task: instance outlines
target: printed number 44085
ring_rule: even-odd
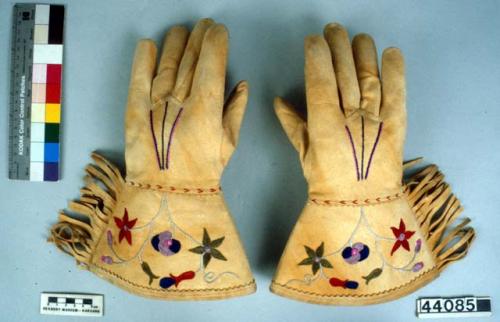
[[[453,298],[445,299],[441,299],[428,299],[423,302],[421,306],[421,311],[424,312],[431,313],[438,312],[436,313],[445,312],[469,312],[476,311],[477,307],[476,298]]]

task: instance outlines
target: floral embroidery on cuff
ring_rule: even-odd
[[[181,244],[179,240],[173,238],[171,231],[165,231],[161,233],[156,235],[151,239],[151,243],[154,249],[162,254],[162,255],[169,256],[173,255],[179,252],[181,248]]]
[[[128,212],[125,208],[123,218],[114,217],[114,219],[116,226],[120,229],[119,236],[119,240],[120,244],[124,237],[127,241],[129,245],[132,245],[132,237],[131,230],[135,225],[137,221],[137,218],[133,219],[134,220],[129,220]]]
[[[203,236],[202,245],[190,249],[188,250],[192,252],[203,256],[203,267],[206,268],[212,257],[220,260],[227,261],[226,257],[220,252],[217,248],[221,245],[225,238],[224,236],[214,240],[211,239],[206,229],[204,227],[203,232]]]
[[[306,252],[308,257],[302,260],[298,265],[311,265],[313,275],[315,275],[321,267],[329,268],[333,268],[332,264],[327,260],[323,258],[324,250],[324,241],[314,250],[308,246],[304,246]]]
[[[342,252],[342,256],[347,263],[351,264],[355,264],[364,260],[369,256],[369,247],[366,245],[362,243],[359,242],[354,244],[353,243],[352,247],[346,247]]]
[[[415,231],[407,231],[406,228],[405,224],[402,218],[400,221],[399,228],[394,227],[390,227],[396,239],[392,249],[391,252],[391,256],[402,246],[405,250],[410,251],[410,248],[408,240],[414,235]]]

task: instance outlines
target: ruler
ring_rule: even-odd
[[[9,119],[9,179],[40,181],[59,181],[61,104],[62,65],[63,49],[64,6],[59,5],[25,4],[16,4],[13,9],[11,56],[11,72]]]
[[[61,315],[84,316],[103,316],[103,295],[70,293],[49,293],[45,292],[41,293],[40,306],[40,313],[46,315]]]
[[[491,301],[490,297],[460,296],[456,297],[426,297],[417,299],[416,305],[417,317],[420,318],[433,318],[472,317],[486,317],[491,316]]]

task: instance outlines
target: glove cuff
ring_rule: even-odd
[[[323,200],[311,199],[298,221],[287,244],[271,286],[271,291],[282,296],[313,303],[335,305],[364,305],[384,302],[396,299],[413,292],[437,277],[447,266],[465,256],[475,236],[474,229],[468,225],[471,219],[465,218],[460,224],[454,225],[462,210],[459,200],[454,196],[443,175],[434,164],[413,175],[406,181],[401,195],[362,200]]]
[[[200,188],[165,186],[125,181],[116,167],[97,154],[92,154],[95,164],[86,166],[87,177],[79,200],[70,202],[69,207],[70,212],[60,212],[58,223],[52,226],[49,241],[54,242],[57,247],[75,258],[79,266],[132,293],[152,298],[185,300],[218,299],[244,295],[255,292],[256,287],[240,240],[231,217],[227,210],[219,187]]]

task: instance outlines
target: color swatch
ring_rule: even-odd
[[[32,181],[55,181],[59,180],[60,144],[61,102],[61,92],[63,49],[64,6],[54,5],[35,5],[35,20],[33,38],[33,53],[31,101],[30,169],[28,178]]]

